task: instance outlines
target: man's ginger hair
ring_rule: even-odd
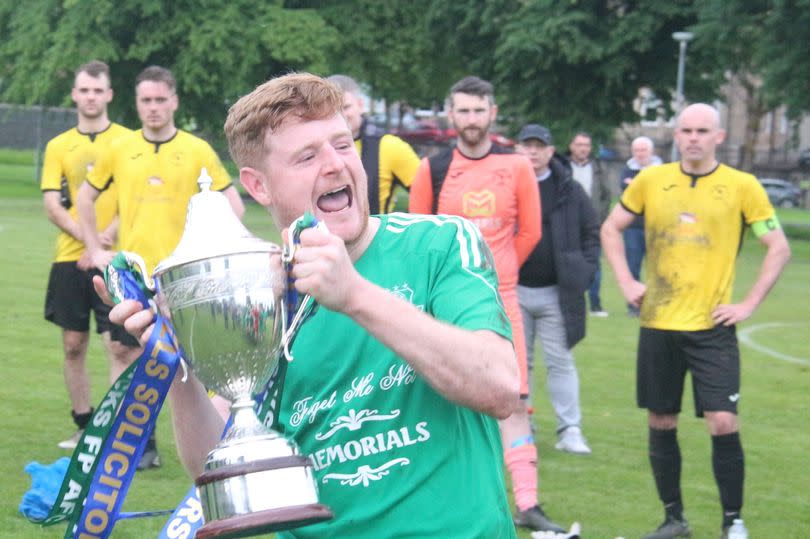
[[[315,120],[326,119],[342,112],[343,91],[335,85],[320,77],[307,73],[292,73],[269,80],[257,87],[253,92],[242,97],[230,108],[224,127],[231,156],[239,168],[247,166],[257,168],[261,165],[264,155],[272,150],[266,144],[266,134],[277,130],[290,120]]]

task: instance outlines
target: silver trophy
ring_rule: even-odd
[[[252,236],[237,218],[224,195],[210,189],[211,180],[204,169],[199,180],[201,191],[190,199],[184,234],[174,252],[154,269],[158,307],[171,320],[184,353],[184,359],[206,387],[231,401],[232,425],[223,438],[208,455],[203,472],[196,481],[206,523],[195,535],[199,539],[214,537],[242,537],[303,526],[332,518],[331,510],[319,503],[316,483],[308,456],[301,455],[295,443],[263,425],[255,413],[253,395],[265,388],[286,352],[304,317],[299,315],[287,328],[287,310],[296,308],[286,304],[285,295],[288,277],[282,265],[282,248]],[[299,310],[305,309],[310,303],[306,297]]]

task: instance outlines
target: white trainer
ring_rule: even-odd
[[[84,432],[84,429],[79,429],[69,438],[58,443],[58,447],[62,449],[71,450],[75,449],[80,439]]]
[[[559,440],[555,445],[555,449],[575,454],[586,455],[592,453],[579,427],[572,426],[565,429],[559,436]]]

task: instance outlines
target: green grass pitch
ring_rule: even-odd
[[[55,445],[73,431],[62,375],[61,337],[57,328],[42,320],[44,294],[56,230],[46,219],[29,159],[0,151],[0,303],[0,341],[2,348],[0,469],[2,500],[0,507],[0,536],[18,538],[62,538],[63,527],[42,529],[24,520],[17,509],[21,496],[31,485],[22,468],[32,459],[47,464],[66,454]],[[594,451],[590,457],[573,456],[555,451],[554,419],[547,395],[541,357],[537,361],[534,405],[540,461],[540,492],[547,511],[559,523],[581,522],[586,539],[637,538],[660,522],[662,514],[647,461],[645,414],[634,404],[634,364],[637,321],[624,316],[624,305],[608,267],[603,266],[603,305],[611,312],[608,319],[588,319],[588,336],[575,350],[580,377],[585,433]],[[744,516],[752,537],[799,538],[810,537],[810,468],[807,461],[810,454],[810,315],[808,287],[810,280],[810,241],[792,241],[793,259],[774,291],[753,317],[741,325],[756,348],[742,343],[743,378],[741,419],[747,469]],[[710,441],[703,423],[692,416],[691,392],[688,388],[679,431],[684,462],[682,485],[687,516],[696,538],[717,537],[720,520],[719,501],[711,470]],[[168,508],[180,501],[190,484],[174,452],[168,409],[164,409],[156,428],[164,467],[137,475],[123,509],[128,511]],[[754,280],[763,251],[754,238],[748,238],[738,260],[736,298],[740,298]],[[160,517],[119,522],[112,536],[119,539],[154,538],[164,522]],[[107,386],[107,365],[97,338],[92,338],[89,359],[95,401],[99,401]],[[247,225],[260,236],[279,241],[266,213],[254,204],[248,204]],[[795,211],[781,218],[809,222],[810,212]]]

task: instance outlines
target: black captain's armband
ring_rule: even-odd
[[[72,206],[72,202],[67,177],[62,176],[60,184],[60,203],[64,209],[69,210]]]

